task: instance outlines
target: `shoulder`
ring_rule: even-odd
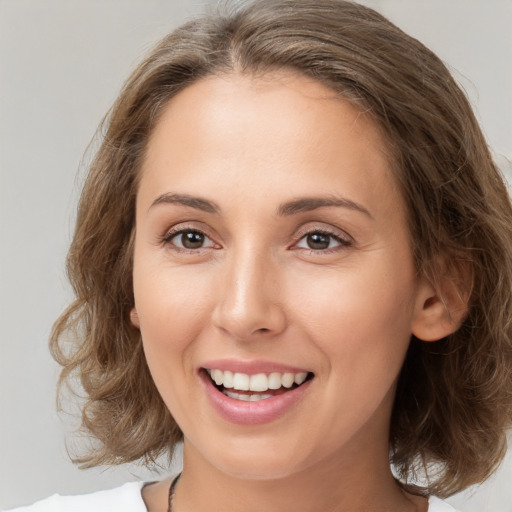
[[[69,496],[54,495],[30,505],[13,509],[8,512],[88,512],[92,511],[97,512],[147,512],[140,492],[144,482],[131,482],[117,488],[95,492],[90,494]]]
[[[436,497],[433,496],[429,498],[429,505],[428,512],[457,512],[452,506]]]

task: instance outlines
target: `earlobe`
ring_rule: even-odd
[[[455,332],[460,326],[467,316],[468,312],[468,299],[469,293],[465,293],[457,283],[452,279],[447,278],[441,283],[439,287],[435,287],[425,278],[419,290],[415,315],[412,327],[412,334],[417,338],[424,341],[437,341]]]
[[[136,309],[135,306],[131,309],[130,314],[130,320],[133,326],[137,328],[140,328],[140,324],[138,314]]]

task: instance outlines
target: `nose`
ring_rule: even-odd
[[[272,261],[271,257],[263,252],[258,253],[249,248],[242,254],[238,253],[225,262],[226,267],[218,294],[219,299],[215,307],[212,319],[216,327],[228,333],[233,337],[242,341],[249,340],[262,336],[268,338],[279,334],[285,330],[287,322],[282,301],[283,297],[279,278],[280,274],[278,264]]]

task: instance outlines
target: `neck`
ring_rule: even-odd
[[[333,456],[294,474],[273,479],[251,478],[244,478],[227,474],[214,467],[201,457],[189,443],[185,442],[183,472],[174,499],[173,512],[208,512],[213,509],[217,512],[262,512],[282,512],[282,510],[294,510],[294,512],[317,512],[321,510],[327,512],[411,512],[426,511],[428,507],[425,499],[405,494],[397,484],[390,470],[387,453],[381,454],[380,458],[368,457],[366,460],[356,453],[351,457],[346,454],[342,457]]]

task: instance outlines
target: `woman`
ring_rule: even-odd
[[[88,398],[83,409],[83,425],[100,443],[99,449],[78,459],[84,466],[144,459],[149,462],[184,440],[184,465],[180,480],[132,486],[85,497],[52,498],[32,510],[85,507],[180,512],[210,510],[442,511],[452,509],[438,499],[487,479],[502,458],[511,417],[510,289],[512,280],[510,200],[466,99],[438,58],[369,8],[343,1],[259,0],[198,18],[164,39],[130,77],[108,118],[104,141],[92,165],[83,191],[68,268],[77,299],[55,325],[52,344],[54,356],[64,366],[62,378],[78,375]],[[66,347],[65,334],[73,329],[81,335],[76,346]],[[390,457],[399,479],[390,471]]]

